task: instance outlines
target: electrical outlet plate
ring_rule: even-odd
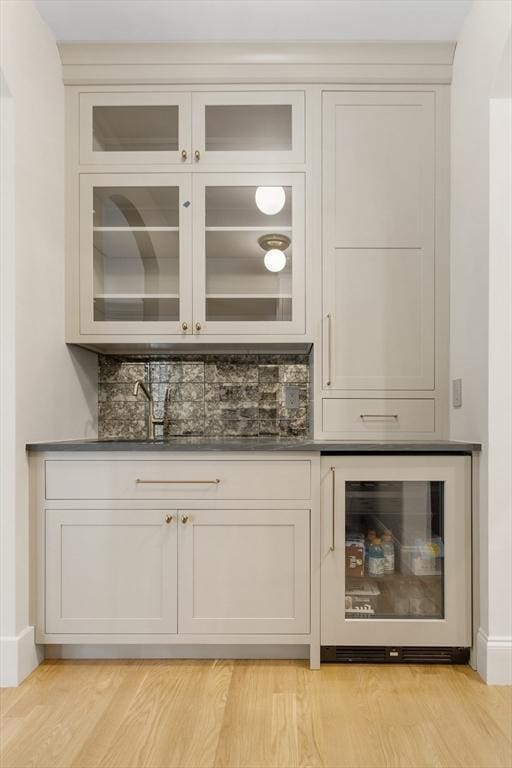
[[[452,402],[453,408],[462,408],[462,380],[463,379],[459,378],[452,381]]]
[[[285,407],[289,409],[299,409],[299,393],[300,391],[298,386],[289,384],[285,386]]]

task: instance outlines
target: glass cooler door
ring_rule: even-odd
[[[467,456],[335,457],[323,479],[323,543],[324,549],[322,580],[323,618],[322,645],[411,645],[470,646],[470,566],[471,558]]]
[[[351,619],[444,619],[444,483],[439,481],[350,481],[345,482],[345,617]]]

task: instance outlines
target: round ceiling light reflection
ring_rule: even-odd
[[[261,212],[267,215],[274,215],[280,212],[285,205],[286,197],[284,188],[280,186],[260,186],[256,188],[255,201],[258,208]]]
[[[267,251],[264,257],[264,264],[267,270],[274,272],[279,272],[285,267],[286,263],[286,256],[282,250],[276,249],[272,249]]]
[[[262,236],[258,239],[258,243],[262,249],[266,251],[264,258],[264,265],[266,269],[272,272],[280,272],[286,265],[286,256],[284,252],[290,245],[291,242],[288,236],[281,234],[268,234]]]

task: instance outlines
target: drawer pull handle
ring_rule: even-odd
[[[368,418],[387,419],[391,419],[398,420],[399,417],[398,414],[360,414],[360,418],[363,420]]]
[[[136,478],[136,484],[220,484],[221,480],[217,478],[212,480],[152,480],[148,480]]]
[[[166,523],[168,524],[172,522],[173,518],[173,516],[171,515],[166,515],[165,520]]]
[[[181,520],[182,524],[186,524],[188,522],[189,518],[189,516],[187,515],[182,515]]]

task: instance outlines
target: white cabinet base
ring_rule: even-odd
[[[32,506],[32,532],[37,539],[36,606],[36,642],[47,646],[86,647],[84,658],[143,658],[148,647],[147,657],[207,657],[241,658],[246,647],[248,659],[259,647],[264,657],[273,658],[263,648],[280,647],[279,658],[285,658],[290,646],[293,659],[309,656],[312,669],[320,666],[320,619],[319,508],[320,458],[314,454],[206,454],[188,455],[168,453],[162,461],[148,461],[147,453],[120,454],[105,452],[94,454],[44,453],[31,456]],[[64,493],[60,475],[53,470],[60,465],[81,465],[90,482],[90,496],[98,495],[94,467],[112,468],[110,480],[100,488],[113,488],[119,478],[134,477],[121,487],[133,488],[137,477],[144,476],[148,463],[157,471],[162,466],[174,477],[186,468],[186,482],[210,468],[212,476],[226,479],[226,494],[204,495],[203,486],[191,483],[185,498],[170,499],[160,492],[152,498],[139,499],[134,492],[106,494],[118,498],[85,498],[84,484],[68,482]],[[240,484],[238,476],[249,480],[252,473],[265,481],[262,489],[248,482]],[[274,461],[279,470],[269,486],[269,472]]]

